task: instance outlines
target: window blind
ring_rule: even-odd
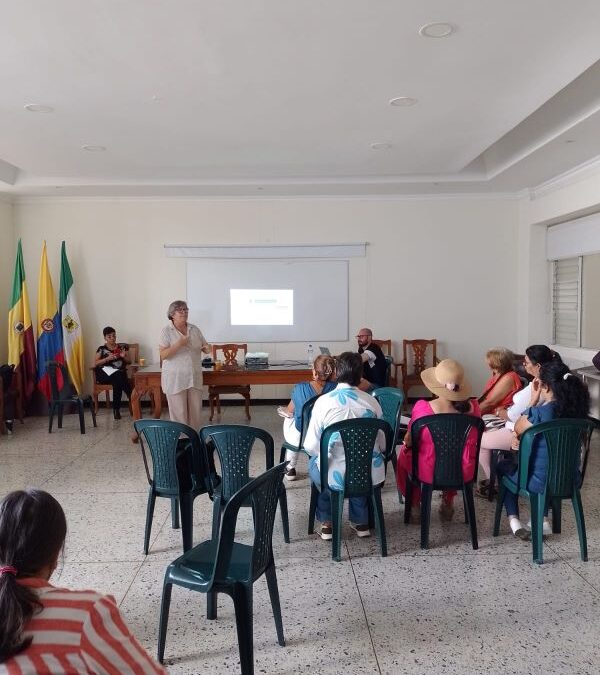
[[[579,347],[581,339],[581,280],[582,260],[581,256],[553,261],[553,343],[561,345]]]

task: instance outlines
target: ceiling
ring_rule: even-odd
[[[3,5],[0,34],[0,193],[11,195],[377,195],[451,193],[513,193],[539,185],[600,156],[600,2],[596,0],[453,0],[329,0],[322,2],[283,0],[173,0],[52,0],[23,0]],[[423,38],[418,29],[431,22],[450,22],[454,33],[444,38]],[[418,99],[412,106],[390,106],[395,96]],[[27,104],[50,106],[53,112],[29,112]],[[100,152],[82,149],[89,145],[106,148]]]

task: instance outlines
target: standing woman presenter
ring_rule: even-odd
[[[167,314],[170,323],[162,329],[159,343],[160,357],[162,362],[161,385],[168,402],[170,419],[188,425],[198,431],[201,426],[201,412],[203,396],[202,379],[202,353],[210,353],[210,346],[197,326],[187,323],[188,311],[187,303],[181,300],[176,300],[170,304]]]

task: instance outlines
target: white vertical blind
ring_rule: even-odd
[[[581,257],[573,257],[554,261],[553,266],[553,342],[559,345],[579,347],[581,339],[581,279],[582,261]]]

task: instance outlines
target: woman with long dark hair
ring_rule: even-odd
[[[513,449],[518,449],[518,438],[532,425],[561,418],[587,418],[590,402],[587,386],[561,361],[555,359],[541,366],[538,377],[534,382],[528,408],[515,424],[514,432],[515,438]],[[548,466],[548,449],[542,434],[535,439],[530,459],[527,489],[533,493],[543,492],[546,481]],[[506,490],[504,503],[511,530],[517,537],[528,538],[530,531],[520,523],[518,505],[518,496]],[[498,468],[498,475],[509,475],[513,480],[517,480],[517,462],[510,458],[499,463]],[[544,517],[543,533],[547,535],[552,533],[550,522]]]
[[[126,627],[114,599],[91,591],[72,591],[54,587],[49,582],[63,550],[67,528],[65,515],[59,503],[47,492],[32,488],[9,493],[0,504],[0,663],[10,672],[31,674],[64,673],[126,673],[134,675],[151,675],[167,673],[145,651]]]

